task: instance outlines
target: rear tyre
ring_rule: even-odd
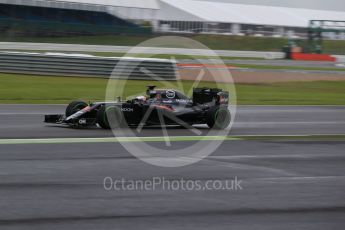
[[[229,125],[231,121],[231,115],[228,109],[226,108],[220,108],[219,107],[210,110],[206,121],[209,128],[213,129],[217,129],[221,130],[226,129]]]
[[[103,129],[107,129],[123,127],[124,125],[124,118],[121,109],[116,106],[102,106],[97,113],[97,122],[101,128],[102,127]]]
[[[82,101],[74,101],[72,102],[67,106],[65,114],[66,114],[66,117],[68,117],[74,114],[88,106],[88,104],[86,102]]]

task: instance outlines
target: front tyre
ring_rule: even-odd
[[[123,114],[120,108],[116,106],[106,106],[104,105],[98,110],[97,115],[97,122],[101,128],[102,127],[104,129],[118,128],[124,126],[124,119]]]
[[[66,117],[70,117],[70,116],[87,107],[89,105],[86,102],[82,101],[78,100],[80,101],[74,101],[69,104],[66,109],[65,113]]]
[[[211,109],[208,114],[206,121],[209,128],[213,129],[217,129],[221,130],[226,129],[229,125],[231,121],[231,115],[228,109],[226,108],[219,107],[217,108]]]

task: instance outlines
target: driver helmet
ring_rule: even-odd
[[[138,96],[135,98],[139,101],[146,101],[146,97],[144,96]]]

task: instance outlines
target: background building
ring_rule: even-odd
[[[160,0],[160,10],[158,11],[159,31],[165,32],[169,31],[182,32],[211,33],[219,33],[233,35],[273,36],[278,37],[284,36],[295,37],[306,37],[310,20],[345,20],[345,12],[319,10],[285,7],[254,5],[229,3],[227,2],[188,0]],[[329,37],[338,38],[344,38],[344,34],[328,34]],[[335,25],[345,29],[345,23]]]

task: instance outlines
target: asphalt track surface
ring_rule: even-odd
[[[193,165],[177,168],[168,168],[153,166],[134,157],[119,143],[47,144],[0,144],[0,229],[171,229],[343,229],[345,222],[345,168],[345,141],[277,141],[273,140],[257,141],[224,141],[219,149],[210,156]],[[246,106],[238,108],[237,117],[231,135],[266,135],[345,134],[345,107],[335,106],[286,106]],[[86,129],[80,130],[42,125],[42,115],[46,113],[58,113],[64,110],[64,106],[56,105],[0,105],[0,139],[92,137],[109,137],[111,133],[97,129]],[[117,182],[119,186],[128,184],[130,180],[151,180],[157,177],[168,181],[181,180],[200,180],[203,185],[209,180],[220,180],[224,182],[237,177],[241,182],[241,190],[189,190],[179,189],[174,191],[158,186],[153,190],[142,191],[114,190],[106,191],[103,186],[105,176],[120,180],[125,177],[127,183]],[[144,129],[143,136],[161,136],[161,129]],[[188,130],[172,128],[167,131],[173,136],[188,135]],[[188,141],[173,142],[172,148],[182,148],[195,143]],[[155,142],[151,145],[164,148],[165,142]],[[201,131],[206,133],[206,128],[200,127]]]
[[[339,106],[237,106],[236,120],[231,131],[231,135],[276,135],[337,134],[345,134],[345,107]],[[47,125],[42,122],[44,118],[44,114],[63,114],[66,107],[65,105],[0,105],[0,125],[1,129],[0,134],[0,139],[13,138],[54,138],[77,137],[113,137],[112,131],[106,131],[98,128],[84,129],[75,129],[52,125]],[[170,136],[186,136],[194,134],[186,129],[178,128],[169,128],[168,131]],[[160,136],[162,133],[160,128],[148,128],[137,134],[144,136]],[[201,126],[200,129],[204,133],[209,131],[206,126]]]

